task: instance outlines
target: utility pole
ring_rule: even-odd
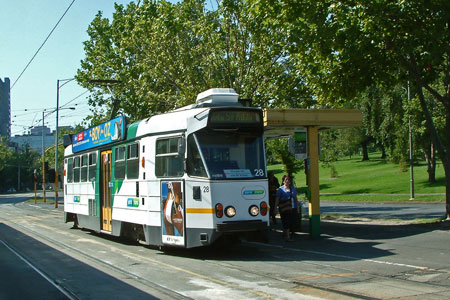
[[[59,84],[60,80],[57,80],[57,96],[56,115],[56,119],[55,140],[55,182],[54,186],[55,200],[55,208],[58,208],[58,188],[59,190],[58,181],[58,134],[58,129],[59,123],[58,125],[59,115]]]
[[[44,197],[43,195],[44,202],[46,202],[46,197],[45,178],[45,160],[44,141],[44,125],[45,111],[43,111],[42,114],[42,153],[42,177],[43,193]]]
[[[110,117],[110,119],[114,118],[118,110],[118,103],[119,99],[115,97],[113,91],[110,86],[115,84],[119,84],[122,82],[119,80],[105,80],[101,79],[103,80],[90,80],[89,82],[96,85],[101,85],[106,86],[106,87],[111,95],[112,97],[112,107]]]
[[[18,179],[17,188],[17,192],[19,192],[21,187],[20,184],[20,175],[21,177],[20,170],[20,158],[18,161]]]
[[[59,187],[58,178],[58,149],[59,121],[59,96],[60,82],[63,81],[65,82],[61,85],[61,87],[68,83],[69,82],[75,79],[76,78],[71,78],[69,79],[57,80],[57,94],[56,115],[56,119],[55,140],[55,186],[54,190],[55,194],[55,208],[58,208],[58,191]],[[76,109],[71,107],[67,109]]]
[[[413,160],[413,142],[412,129],[411,118],[409,115],[409,138],[410,166],[410,199],[408,200],[415,200],[414,187],[414,179]],[[410,89],[409,80],[408,82],[408,86],[407,90],[408,96],[408,102],[410,105],[411,100]]]

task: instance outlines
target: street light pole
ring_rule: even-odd
[[[42,176],[43,194],[43,199],[45,203],[46,201],[46,197],[45,178],[45,160],[44,141],[44,127],[45,109],[42,113],[42,126],[41,130],[42,136]]]
[[[61,87],[65,84],[75,79],[76,78],[69,78],[71,79],[57,80],[57,94],[56,115],[56,120],[55,141],[55,208],[58,208],[58,191],[59,187],[58,178],[58,142],[59,128],[58,130],[59,124],[59,97],[60,81],[65,81],[65,82]]]
[[[409,116],[409,142],[410,162],[410,200],[415,200],[414,185],[414,173],[413,166],[414,168],[413,161],[413,139],[411,125],[411,116]],[[410,104],[411,100],[410,88],[409,81],[408,82],[408,92],[407,90],[408,96],[408,104]]]
[[[55,197],[55,208],[58,208],[58,188],[59,190],[58,181],[58,163],[57,165],[58,159],[58,129],[59,123],[58,125],[59,115],[59,84],[60,80],[57,80],[57,94],[56,115],[56,120],[55,141],[55,185],[54,189]]]

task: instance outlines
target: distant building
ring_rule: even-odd
[[[30,130],[32,134],[20,135],[16,135],[10,138],[10,141],[17,144],[18,144],[19,149],[25,145],[29,145],[31,148],[37,150],[42,156],[42,132],[45,134],[43,135],[44,141],[44,149],[54,145],[55,143],[55,131],[52,132],[51,129],[45,126],[38,126]],[[74,129],[70,126],[62,126],[57,130],[66,129],[70,129],[68,130]]]
[[[9,78],[5,78],[4,82],[0,77],[0,136],[5,136],[9,137],[11,133],[11,122],[10,111],[11,113],[10,106],[10,82]]]
[[[31,135],[35,136],[36,135],[42,136],[42,133],[44,133],[44,135],[50,135],[51,133],[51,129],[45,126],[36,126],[32,128],[31,129]]]

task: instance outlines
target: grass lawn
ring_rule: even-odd
[[[319,173],[321,200],[352,201],[373,201],[388,202],[409,201],[410,197],[410,177],[409,166],[406,172],[402,172],[399,165],[380,159],[380,153],[371,153],[369,161],[362,162],[360,156],[342,159],[333,164],[338,174],[337,178],[330,178],[330,168],[325,168],[320,162]],[[445,182],[444,171],[442,165],[438,164],[436,170],[436,178],[437,182],[433,184],[428,184],[428,175],[425,162],[421,162],[414,166],[414,173],[415,201],[445,201]],[[274,171],[275,175],[280,181],[284,173],[282,164],[268,165],[268,169]],[[306,177],[303,171],[295,174],[295,182],[297,187],[306,187]],[[433,195],[421,195],[423,194],[435,194]]]

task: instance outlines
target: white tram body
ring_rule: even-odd
[[[119,117],[65,139],[64,182],[64,200],[65,222],[73,221],[79,227],[118,236],[127,236],[146,244],[160,246],[197,247],[211,244],[222,237],[243,237],[249,239],[265,239],[265,232],[268,227],[268,193],[261,109],[242,107],[238,102],[238,95],[231,89],[212,89],[198,95],[197,103],[163,114],[153,116],[125,127],[125,117]]]

